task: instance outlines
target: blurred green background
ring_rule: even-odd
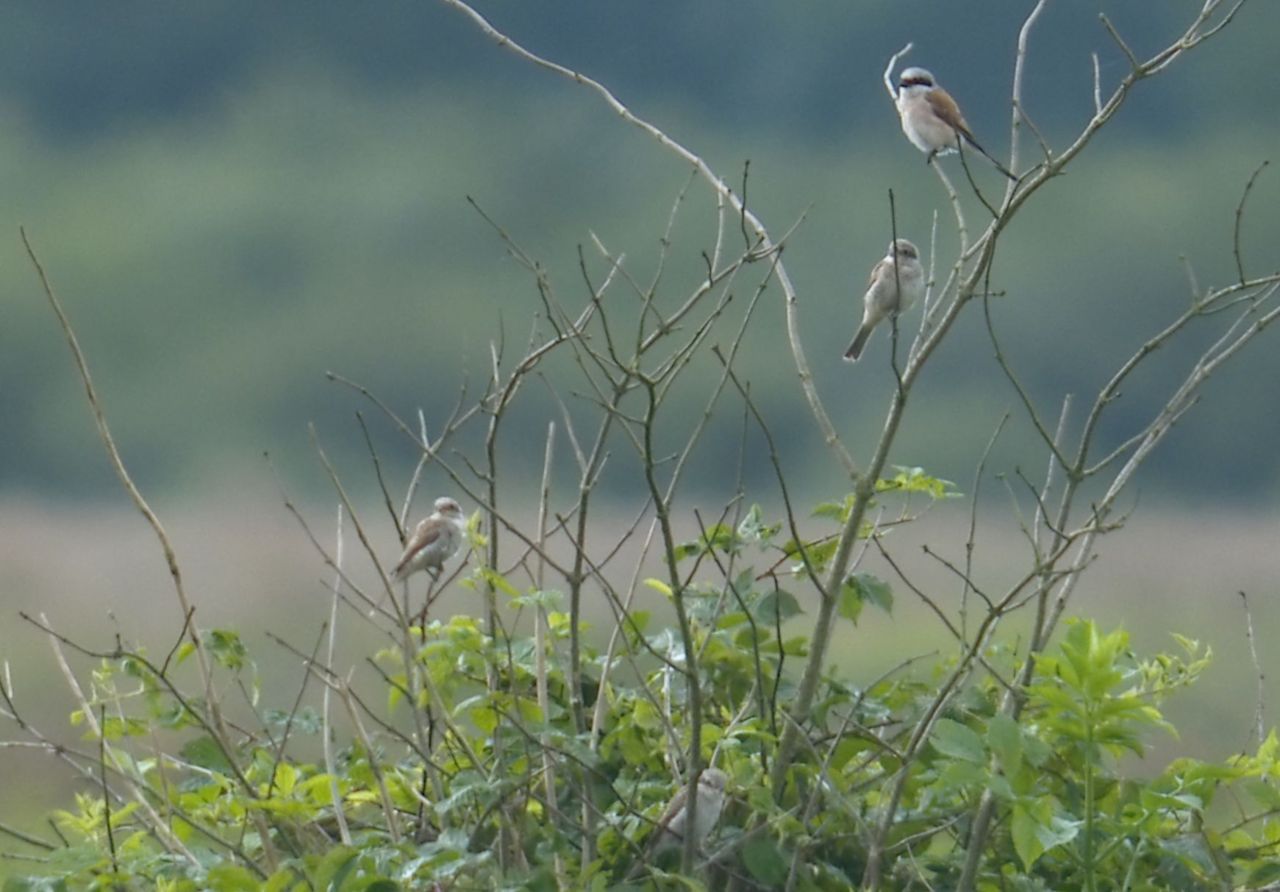
[[[473,199],[546,267],[566,304],[581,305],[577,250],[596,234],[647,279],[687,168],[584,91],[497,48],[457,13],[427,0],[340,5],[291,2],[52,4],[17,0],[0,11],[0,595],[0,646],[58,724],[67,710],[39,639],[15,619],[19,608],[90,623],[115,610],[124,633],[167,646],[177,622],[158,554],[117,491],[68,356],[16,233],[24,225],[76,325],[126,462],[174,526],[207,623],[293,628],[309,642],[324,606],[323,569],[274,497],[274,474],[318,507],[328,498],[307,437],[310,421],[367,501],[374,493],[352,412],[362,404],[323,376],[329,369],[366,384],[398,411],[442,421],[465,379],[478,387],[498,328],[522,345],[539,303],[530,279],[465,199]],[[838,360],[856,322],[865,275],[889,241],[888,189],[896,192],[899,232],[924,245],[937,212],[943,262],[954,243],[944,193],[901,133],[879,78],[890,54],[905,43],[957,98],[986,148],[1004,155],[1016,30],[1031,4],[568,2],[480,3],[479,8],[526,46],[601,80],[635,111],[701,154],[732,182],[750,160],[749,202],[777,235],[803,217],[786,250],[816,384],[843,435],[864,450],[877,435],[890,379],[883,335],[856,368]],[[1234,213],[1248,175],[1280,145],[1280,95],[1274,72],[1280,5],[1254,0],[1223,33],[1136,92],[1070,173],[1046,187],[1004,238],[996,266],[997,323],[1010,358],[1048,417],[1066,394],[1088,395],[1190,299],[1183,257],[1204,286],[1231,281]],[[1247,733],[1254,695],[1235,590],[1250,588],[1260,629],[1273,629],[1280,478],[1280,350],[1264,338],[1222,372],[1139,478],[1139,517],[1082,596],[1080,611],[1136,626],[1141,646],[1166,646],[1168,629],[1217,638],[1227,666],[1188,714],[1193,749],[1238,749]],[[1141,56],[1173,41],[1200,3],[1051,3],[1033,34],[1024,101],[1038,129],[1060,149],[1092,114],[1092,52],[1109,90],[1128,65],[1097,19],[1105,11]],[[1016,396],[998,370],[975,306],[939,352],[919,386],[893,462],[921,465],[967,489],[983,445]],[[739,367],[783,438],[802,501],[840,494],[846,486],[810,424],[783,339],[781,300],[771,291]],[[1160,354],[1128,388],[1104,442],[1117,443],[1154,410],[1212,333],[1202,325],[1185,348]],[[1280,170],[1262,173],[1246,211],[1241,248],[1251,274],[1280,265]],[[694,188],[681,223],[671,294],[697,274],[715,231],[705,192]],[[0,817],[44,806],[61,796],[12,751],[0,751]],[[690,487],[713,507],[729,496],[737,419],[700,451]],[[1013,425],[988,462],[992,470],[1043,469],[1044,458],[1026,425]],[[868,668],[922,636],[907,613],[849,659]],[[512,436],[538,439],[555,404],[532,392]],[[415,458],[402,441],[378,429],[391,476],[402,486]],[[769,464],[761,453],[747,462],[747,488],[777,508]],[[962,536],[966,509],[942,515],[933,533]],[[541,449],[508,451],[514,469],[536,467]],[[290,668],[268,683],[287,693],[300,675]],[[976,165],[977,179],[993,193],[1000,178]],[[702,407],[697,390],[676,411]]]
[[[443,4],[418,1],[341,7],[298,3],[6,5],[0,43],[0,281],[4,318],[0,331],[1,490],[78,498],[113,487],[15,227],[25,224],[79,328],[124,450],[144,486],[189,492],[219,485],[266,450],[287,455],[305,445],[305,422],[343,420],[351,409],[321,377],[329,368],[367,383],[400,410],[422,405],[432,418],[451,406],[464,369],[482,376],[499,315],[522,337],[537,306],[534,290],[465,199],[469,194],[551,271],[565,300],[581,300],[575,250],[592,232],[642,266],[650,261],[685,167],[570,83],[512,58]],[[925,243],[935,209],[949,222],[940,187],[900,132],[879,78],[889,55],[906,41],[962,103],[972,126],[993,152],[1005,152],[1014,40],[1026,4],[935,6],[926,17],[891,3],[789,5],[637,3],[487,4],[486,13],[533,49],[600,78],[634,109],[702,153],[732,182],[751,160],[750,201],[777,233],[808,212],[787,253],[820,393],[878,421],[885,362],[852,369],[836,361],[852,327],[865,274],[888,242],[887,189],[896,190],[902,232]],[[1050,413],[1064,391],[1085,392],[1188,299],[1181,256],[1207,285],[1230,278],[1233,211],[1248,175],[1280,142],[1280,104],[1269,41],[1280,29],[1276,4],[1251,3],[1219,38],[1139,89],[1081,162],[1038,197],[1003,246],[995,284],[1010,296],[998,319],[1014,363]],[[1280,416],[1244,381],[1280,381],[1280,350],[1249,350],[1147,474],[1148,491],[1192,497],[1273,500],[1280,485]],[[1098,52],[1107,87],[1125,74],[1126,62],[1096,19],[1105,9],[1139,54],[1162,48],[1200,4],[1052,3],[1033,36],[1026,91],[1029,116],[1059,148],[1092,111],[1090,52]],[[989,413],[1011,401],[974,312],[939,354],[902,445],[903,457],[947,476],[965,475],[990,431]],[[1256,273],[1276,265],[1280,173],[1262,175],[1248,210],[1242,248]],[[763,401],[783,405],[799,392],[781,351],[756,351],[745,360]],[[1135,413],[1151,405],[1190,355],[1159,356],[1157,372],[1125,391]],[[704,215],[694,248],[710,242]]]

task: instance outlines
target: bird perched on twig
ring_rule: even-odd
[[[697,801],[692,832],[695,848],[701,848],[720,818],[723,808],[728,777],[723,771],[713,768],[707,768],[702,771],[697,783]],[[687,805],[690,786],[685,785],[674,795],[661,816],[656,822],[656,828],[645,847],[648,859],[670,858],[671,851],[683,845],[689,817]],[[643,859],[634,866],[628,879],[635,879],[647,865],[647,860]]]
[[[932,161],[935,155],[961,150],[962,139],[993,163],[1001,173],[1013,180],[1018,178],[984,149],[975,139],[957,104],[947,91],[936,85],[933,75],[923,68],[911,67],[901,71],[896,101],[903,132],[916,147],[927,154],[927,162]]]
[[[695,847],[701,847],[718,821],[723,808],[728,777],[723,771],[713,768],[707,768],[702,771],[697,784],[697,802],[694,827],[692,831]],[[654,847],[655,852],[663,851],[683,844],[689,818],[687,804],[689,789],[687,784],[674,795],[657,824]]]
[[[905,239],[898,239],[889,246],[887,255],[878,262],[872,270],[867,291],[864,296],[864,315],[853,340],[845,352],[844,358],[849,361],[857,361],[873,329],[886,317],[895,316],[904,311],[921,296],[924,290],[924,273],[915,244]]]
[[[414,573],[426,569],[438,576],[444,562],[457,552],[465,538],[465,521],[459,504],[452,498],[442,497],[435,500],[433,513],[418,523],[413,533],[405,544],[404,550],[393,571],[393,580],[400,583]]]

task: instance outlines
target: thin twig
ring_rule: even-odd
[[[1247,595],[1243,589],[1238,592],[1241,599],[1246,621],[1246,637],[1256,677],[1257,689],[1255,708],[1255,725],[1254,729],[1255,745],[1260,745],[1265,739],[1264,706],[1265,676],[1261,665],[1256,647],[1252,616]]]
[[[1245,187],[1235,210],[1235,218],[1233,236],[1233,252],[1239,277],[1239,282],[1243,285],[1246,280],[1246,276],[1240,248],[1240,238],[1243,214],[1245,205],[1259,175],[1269,164],[1269,160],[1264,160],[1252,173]]]
[[[352,845],[352,839],[346,816],[333,747],[334,732],[331,713],[332,687],[325,684],[322,695],[322,722],[321,727],[323,756],[329,780],[330,794],[340,839],[344,845]],[[333,594],[327,630],[328,634],[326,658],[326,665],[333,665],[336,643],[337,613],[343,578],[342,568],[344,553],[344,540],[343,533],[344,507],[339,503],[336,516],[335,533],[334,576],[332,584]]]
[[[174,587],[184,621],[195,650],[207,707],[216,734],[226,740],[227,732],[223,724],[218,700],[214,692],[211,667],[201,636],[189,622],[195,610],[187,595],[176,552],[161,522],[134,482],[125,465],[112,435],[85,358],[70,322],[28,238],[25,228],[20,227],[20,236],[29,259],[38,274],[44,293],[55,314],[75,361],[99,433],[115,473],[136,508],[144,517],[159,541]]]

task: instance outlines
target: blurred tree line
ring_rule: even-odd
[[[237,477],[266,449],[300,464],[311,419],[342,448],[361,449],[349,394],[324,379],[329,369],[368,385],[405,414],[422,405],[429,421],[448,412],[466,376],[483,377],[494,332],[524,343],[537,299],[467,195],[545,265],[563,292],[581,288],[576,249],[595,236],[635,260],[652,256],[685,171],[589,100],[495,51],[452,13],[427,1],[348,6],[280,3],[56,5],[9,3],[0,17],[0,244],[1,493],[83,494],[113,487],[15,231],[26,225],[82,335],[123,450],[144,484],[191,492]],[[604,81],[631,105],[729,171],[749,163],[748,200],[777,231],[801,220],[787,251],[819,387],[854,442],[879,421],[872,383],[890,375],[882,344],[855,370],[838,361],[856,319],[865,273],[889,241],[888,189],[896,191],[899,229],[923,246],[945,197],[900,133],[879,81],[887,56],[909,39],[917,45],[909,62],[931,68],[960,101],[983,144],[999,155],[1007,144],[1008,83],[1021,7],[946,5],[909,17],[898,3],[857,4],[593,3],[488,3],[483,11],[530,46]],[[1064,392],[1091,388],[1125,345],[1190,298],[1182,256],[1202,281],[1231,275],[1231,222],[1246,179],[1278,144],[1280,102],[1271,71],[1280,6],[1253,3],[1211,49],[1136,92],[1124,119],[1001,249],[993,287],[1008,296],[999,334],[1051,416]],[[1198,498],[1274,496],[1280,486],[1280,421],[1258,384],[1280,380],[1280,358],[1256,351],[1220,380],[1209,404],[1149,469],[1148,490]],[[1105,11],[1141,54],[1159,45],[1197,4],[1093,3],[1053,5],[1036,40],[1026,88],[1029,116],[1051,144],[1092,112],[1092,51],[1107,85],[1128,65],[1097,19]],[[1015,396],[1000,382],[978,314],[965,321],[914,398],[928,405],[901,440],[901,459],[955,479]],[[803,422],[794,374],[769,336],[749,344],[758,400],[798,419],[787,457],[799,461],[820,447]],[[1280,228],[1275,171],[1263,174],[1248,206],[1241,249],[1246,263]],[[1122,396],[1140,409],[1160,390],[1156,378],[1185,370],[1186,357],[1164,356]],[[1013,432],[1001,446],[1009,463],[1030,440]],[[695,256],[682,272],[701,275]]]

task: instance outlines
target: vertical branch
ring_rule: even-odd
[[[112,873],[118,876],[119,872],[119,866],[113,828],[111,822],[111,794],[107,783],[106,770],[106,736],[105,732],[106,718],[106,703],[100,703],[99,708],[98,762],[104,812],[104,824],[108,842]],[[113,884],[113,888],[120,889],[119,884]]]
[[[642,378],[648,398],[647,407],[642,426],[644,474],[654,506],[663,545],[663,556],[684,654],[683,673],[685,677],[690,740],[685,762],[685,779],[692,790],[702,770],[701,740],[702,736],[702,693],[698,667],[698,655],[685,602],[685,589],[676,564],[677,548],[670,517],[670,494],[664,495],[657,482],[656,469],[659,460],[655,449],[653,437],[659,399],[655,382]],[[696,839],[693,833],[685,833],[681,862],[682,872],[689,873],[693,863]],[[698,795],[689,795],[686,804],[686,827],[696,827]]]
[[[549,725],[551,713],[547,674],[547,653],[549,645],[549,625],[545,600],[545,560],[542,556],[546,546],[550,483],[555,440],[556,425],[553,421],[548,424],[540,489],[537,525],[538,556],[536,560],[535,585],[539,593],[535,619],[535,680],[537,701],[544,727],[541,738],[543,753],[543,779],[549,817],[553,825],[558,828],[560,824],[555,764],[552,753],[550,733],[544,728]],[[567,881],[561,851],[556,849],[553,866],[558,888],[566,888]]]
[[[322,742],[323,756],[329,780],[330,792],[340,839],[344,845],[352,845],[352,839],[346,818],[333,749],[333,730],[331,709],[332,687],[326,683],[322,695]],[[326,666],[332,668],[336,646],[336,631],[338,608],[343,577],[342,568],[344,550],[343,527],[344,508],[340,503],[338,508],[335,533],[336,539],[334,560],[335,572],[332,587],[333,593],[328,624]]]
[[[973,588],[972,581],[973,560],[976,543],[979,497],[982,478],[988,457],[1010,416],[1007,411],[1000,419],[981,456],[974,473],[968,531],[965,543],[965,559],[959,615],[959,624],[961,644],[968,639],[968,596]]]
[[[387,831],[393,844],[399,845],[402,839],[396,811],[387,786],[384,773],[377,757],[377,752],[361,719],[348,683],[345,679],[335,679],[333,683],[342,699],[362,747],[366,755],[366,760],[376,784]]]
[[[1047,0],[1040,0],[1024,21],[1018,36],[1011,101],[1012,105],[1009,170],[1019,170],[1021,125],[1025,117],[1022,97],[1025,65],[1031,29],[1047,5]],[[1010,181],[1007,186],[1006,199],[1017,186],[1016,182]]]
[[[1246,637],[1256,677],[1257,691],[1255,707],[1255,723],[1254,732],[1256,745],[1261,745],[1265,738],[1264,707],[1265,676],[1261,665],[1256,647],[1252,616],[1248,601],[1248,595],[1241,589],[1238,593],[1241,599],[1246,621]]]
[[[85,358],[69,320],[49,281],[44,269],[28,239],[25,228],[20,228],[20,236],[29,259],[36,271],[47,299],[55,314],[73,356],[92,411],[97,429],[115,473],[137,509],[144,517],[158,539],[168,568],[183,617],[189,619],[195,611],[187,595],[176,553],[161,522],[137,487],[123,462],[109,427]],[[212,725],[225,742],[229,739],[213,684],[211,665],[201,636],[192,622],[187,627],[196,654],[199,672]]]

